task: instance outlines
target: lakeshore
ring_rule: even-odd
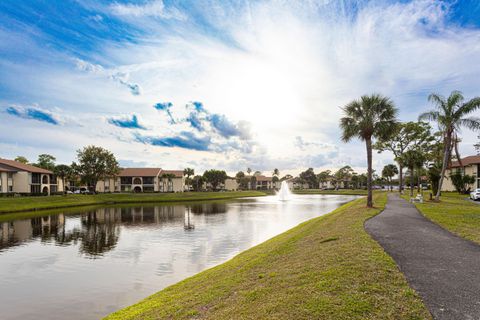
[[[376,208],[366,208],[363,199],[353,201],[324,216],[310,220],[255,247],[243,252],[228,262],[202,272],[165,289],[134,305],[114,313],[105,319],[189,319],[193,318],[212,319],[242,318],[247,319],[409,319],[431,319],[430,315],[413,289],[409,287],[403,275],[398,269],[395,263],[365,231],[363,226],[365,221],[381,212],[386,205],[387,193],[376,193],[374,197],[377,204]]]

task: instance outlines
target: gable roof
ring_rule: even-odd
[[[49,170],[37,167],[32,165],[26,164],[12,160],[2,159],[0,157],[0,164],[5,171],[13,172],[24,171],[34,173],[53,174],[53,172]]]
[[[161,168],[125,168],[120,171],[120,172],[118,176],[121,177],[147,177],[158,176],[161,170]]]
[[[258,175],[257,177],[256,175],[256,181],[261,182],[265,181],[269,182],[267,181],[272,181],[273,178],[271,177],[267,177],[262,175]]]
[[[466,166],[474,164],[480,164],[480,155],[476,155],[478,156],[468,156],[462,159],[461,161],[463,166]],[[459,167],[460,167],[460,163],[457,161],[453,161],[450,167],[452,168]]]

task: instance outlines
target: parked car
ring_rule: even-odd
[[[470,193],[470,199],[474,200],[475,201],[480,199],[480,187],[479,189],[475,189],[474,191]]]

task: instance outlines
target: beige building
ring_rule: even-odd
[[[63,186],[61,180],[56,177],[51,171],[41,168],[11,160],[4,159],[0,159],[0,193],[40,194],[50,195],[49,194],[63,191]]]
[[[461,164],[457,161],[452,162],[452,165],[446,171],[445,177],[442,186],[442,191],[456,191],[456,190],[452,182],[450,177],[451,173],[458,172],[464,175],[468,175],[476,177],[476,182],[470,186],[472,190],[476,188],[480,188],[480,156],[469,156],[461,159]]]
[[[108,178],[97,183],[96,188],[96,192],[179,192],[183,192],[185,189],[185,177],[182,170],[164,170],[160,168],[126,168],[121,170],[118,176],[114,178]]]

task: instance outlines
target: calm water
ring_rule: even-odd
[[[275,196],[220,202],[194,203],[186,205],[166,205],[127,207],[108,207],[66,215],[61,214],[0,223],[0,319],[97,319],[123,307],[127,306],[169,285],[227,260],[240,252],[264,241],[306,220],[327,213],[356,197],[352,196],[304,195],[295,197],[287,202],[279,202]]]

